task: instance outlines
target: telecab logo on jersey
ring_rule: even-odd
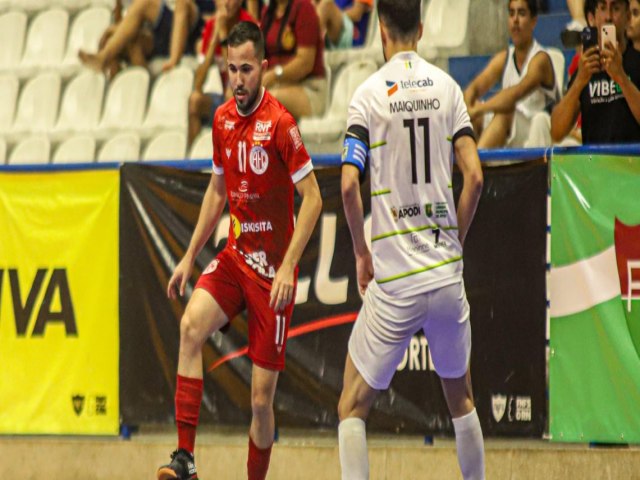
[[[393,95],[400,89],[406,90],[407,89],[420,89],[429,87],[434,85],[433,80],[429,78],[424,79],[409,80],[391,81],[385,81],[387,88],[388,88],[387,93],[389,97]]]
[[[30,284],[27,291],[19,285],[26,285],[21,278],[20,272],[16,269],[0,270],[0,293],[2,290],[4,278],[8,278],[8,285],[11,295],[17,338],[34,337],[41,337],[45,335],[45,329],[50,326],[63,324],[66,337],[78,337],[77,322],[68,279],[67,269],[61,268],[55,268],[51,270],[47,268],[39,268]],[[29,321],[34,317],[34,322]],[[28,329],[32,323],[32,328]]]

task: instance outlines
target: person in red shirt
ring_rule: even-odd
[[[177,291],[183,295],[197,255],[213,231],[228,199],[231,219],[227,245],[205,270],[198,281],[181,320],[176,399],[176,420],[178,431],[178,448],[172,455],[172,463],[158,468],[158,480],[197,478],[193,454],[203,386],[203,369],[202,346],[210,335],[224,326],[246,307],[248,320],[249,356],[253,363],[251,389],[252,420],[249,433],[248,480],[260,480],[266,477],[274,435],[273,402],[279,371],[283,370],[286,341],[295,297],[298,263],[320,214],[322,202],[312,164],[293,117],[276,99],[261,86],[268,63],[264,58],[264,40],[259,27],[251,22],[239,22],[228,36],[228,67],[230,84],[234,97],[216,111],[213,127],[213,171],[203,201],[197,224],[185,255],[176,268],[167,286],[168,297],[175,300]],[[302,198],[295,228],[293,202],[294,188]]]
[[[263,77],[263,84],[291,113],[297,120],[303,116],[320,115],[324,112],[327,98],[327,81],[324,66],[324,44],[320,27],[320,23],[315,7],[310,0],[272,0],[263,10],[261,18],[261,27],[266,41],[266,56],[270,67]]]
[[[189,101],[188,144],[191,145],[204,125],[211,126],[216,109],[233,95],[228,87],[228,77],[226,69],[226,50],[228,33],[234,25],[241,21],[257,22],[247,11],[242,8],[242,0],[217,0],[216,5],[216,11],[215,16],[209,19],[205,24],[202,35],[201,53],[205,55],[204,59],[195,72],[194,85]],[[224,92],[205,92],[203,88],[209,69],[215,62],[218,66],[221,76]]]

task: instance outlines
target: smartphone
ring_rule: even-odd
[[[616,47],[617,49],[616,29],[615,25],[611,24],[606,24],[601,27],[600,43],[600,47],[603,51],[607,42],[611,42],[615,49]]]
[[[590,48],[598,45],[598,31],[596,27],[586,27],[581,33],[581,41],[583,49],[583,52]]]

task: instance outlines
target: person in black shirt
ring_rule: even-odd
[[[589,24],[595,26],[599,31],[604,24],[614,24],[616,28],[617,48],[608,41],[603,50],[596,46],[588,49],[581,56],[578,70],[571,79],[566,96],[554,108],[551,118],[551,135],[555,143],[562,140],[575,124],[578,114],[582,113],[582,135],[584,144],[631,143],[640,141],[640,54],[627,39],[625,33],[629,19],[629,0],[586,0],[585,5],[585,15]]]

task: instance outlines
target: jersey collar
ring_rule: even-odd
[[[264,87],[261,87],[260,95],[260,99],[255,104],[254,108],[249,112],[245,114],[244,114],[238,110],[237,106],[237,102],[236,105],[236,110],[239,116],[244,117],[248,117],[252,115],[259,107],[264,99],[265,89]]]
[[[391,58],[389,62],[393,62],[397,61],[404,62],[416,60],[417,56],[418,58],[417,52],[413,51],[402,51],[397,53]]]

